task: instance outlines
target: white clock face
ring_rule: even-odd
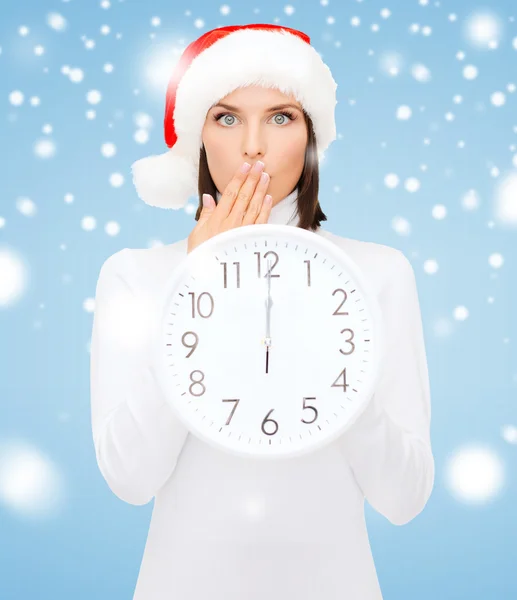
[[[162,385],[169,401],[192,433],[220,448],[244,455],[275,458],[303,454],[335,439],[357,418],[371,398],[376,377],[379,350],[378,311],[355,265],[340,248],[314,233],[283,225],[256,225],[223,232],[193,251],[175,273],[170,285],[159,337],[158,361]],[[270,291],[269,331],[267,313],[268,283]]]

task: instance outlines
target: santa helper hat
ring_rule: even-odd
[[[210,107],[239,87],[254,85],[277,88],[284,93],[293,95],[308,113],[313,122],[318,151],[318,161],[322,160],[326,149],[336,137],[335,117],[336,93],[337,84],[318,53],[310,44],[310,38],[303,32],[286,27],[268,24],[250,24],[241,26],[228,26],[209,31],[193,42],[186,48],[174,70],[167,89],[164,122],[165,141],[169,150],[159,155],[152,155],[136,161],[132,166],[133,181],[139,197],[147,204],[155,207],[178,209],[184,206],[190,197],[198,194],[199,155],[202,144],[202,130]]]

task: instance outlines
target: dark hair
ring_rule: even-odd
[[[319,174],[316,139],[311,118],[303,111],[308,133],[308,138],[303,169],[300,177],[296,185],[290,193],[297,189],[297,214],[299,218],[298,227],[313,231],[319,227],[321,222],[328,219],[323,212],[318,200],[319,180]],[[200,153],[198,179],[198,187],[199,203],[195,218],[198,222],[202,209],[202,194],[207,193],[211,195],[217,204],[217,189],[209,171],[205,147],[201,146]]]

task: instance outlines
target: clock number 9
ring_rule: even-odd
[[[191,331],[186,331],[182,336],[181,341],[184,346],[191,349],[190,353],[188,354],[187,354],[186,358],[189,358],[197,347],[199,340],[198,336],[195,332]],[[195,342],[193,345],[189,345],[189,344],[185,342],[185,339],[188,334],[192,334],[195,338]]]

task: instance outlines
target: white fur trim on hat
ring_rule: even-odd
[[[178,84],[174,114],[174,125],[178,140],[168,152],[138,160],[132,166],[134,183],[140,198],[150,205],[165,208],[179,209],[185,205],[189,197],[197,195],[199,155],[202,144],[202,130],[209,110],[211,106],[238,88],[253,85],[276,88],[284,93],[293,95],[300,103],[313,121],[320,162],[331,142],[336,139],[335,114],[337,85],[328,67],[314,48],[297,36],[283,30],[242,29],[233,32],[215,42],[195,57]]]

